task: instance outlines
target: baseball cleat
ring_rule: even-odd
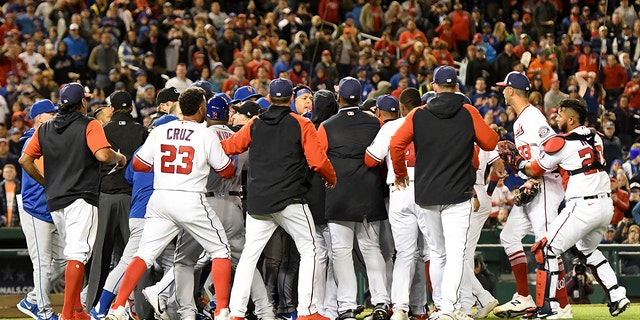
[[[154,310],[155,314],[162,320],[169,320],[169,316],[166,312],[166,302],[160,299],[159,294],[154,286],[150,286],[142,290],[142,293],[144,297]]]
[[[432,320],[457,320],[456,317],[453,312],[448,312],[438,311],[433,313],[432,313],[430,317],[427,319]]]
[[[428,320],[430,316],[429,312],[422,314],[410,314],[412,315],[408,318],[411,320]]]
[[[105,319],[112,320],[128,320],[129,316],[124,306],[119,306],[114,309],[113,306],[112,307],[109,311]]]
[[[499,305],[499,301],[497,299],[493,299],[492,301],[487,304],[483,307],[479,308],[477,308],[476,312],[473,318],[478,319],[482,318],[486,318],[491,312],[495,308]]]
[[[17,304],[17,308],[23,313],[34,319],[38,319],[38,315],[39,309],[37,305],[28,301],[26,297],[25,297]]]
[[[101,320],[105,319],[106,316],[107,315],[98,313],[98,311],[94,308],[92,308],[89,314],[92,320]]]
[[[401,309],[395,309],[390,319],[391,320],[410,320],[406,311]]]
[[[473,319],[470,315],[466,314],[460,310],[455,310],[453,313],[454,317],[455,315],[456,320],[471,320]]]
[[[624,298],[615,302],[610,302],[608,305],[610,314],[615,317],[616,316],[617,316],[626,310],[630,305],[630,300],[626,297],[624,297]]]
[[[573,316],[572,309],[570,304],[568,304],[563,308],[558,308],[558,319],[573,319]]]
[[[536,305],[531,295],[526,296],[521,296],[516,292],[513,297],[510,301],[493,309],[493,314],[500,318],[512,318],[524,315],[528,312],[531,312],[536,309]]]
[[[380,303],[382,304],[378,304],[374,307],[372,313],[367,316],[362,319],[364,320],[387,320],[389,311],[388,312],[388,307],[386,304]]]
[[[346,310],[340,313],[339,314],[337,320],[355,320],[356,318],[356,310],[350,309],[348,310]]]
[[[276,314],[276,319],[287,320],[296,320],[298,316],[297,313],[297,311],[292,311],[294,312],[284,313],[280,313]]]
[[[215,312],[214,320],[229,320],[230,316],[230,312],[228,308],[223,308],[218,311]]]

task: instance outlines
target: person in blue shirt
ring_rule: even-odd
[[[62,40],[67,46],[67,53],[74,61],[75,67],[85,67],[89,53],[88,47],[86,42],[80,35],[79,30],[79,26],[76,24],[71,24],[69,27],[69,35]]]

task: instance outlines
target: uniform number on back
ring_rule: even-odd
[[[592,165],[596,161],[603,163],[602,159],[604,158],[603,155],[602,146],[596,146],[597,153],[594,154],[594,150],[589,146],[578,151],[579,156],[582,160],[582,167],[586,167]],[[599,170],[593,169],[583,173],[586,175],[595,173]]]
[[[406,166],[409,167],[415,167],[415,162],[416,158],[415,155],[415,151],[413,141],[408,147],[405,152]]]
[[[195,151],[193,147],[189,146],[179,146],[167,145],[161,144],[161,150],[162,154],[161,161],[161,172],[174,174],[190,174],[192,171]]]

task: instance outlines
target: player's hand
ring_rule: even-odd
[[[480,207],[480,203],[477,197],[475,195],[473,198],[473,211],[476,212],[478,211]]]
[[[404,190],[409,184],[409,178],[410,177],[406,176],[402,178],[396,178],[396,180],[394,182],[394,186],[399,190]]]
[[[503,140],[498,142],[497,149],[499,156],[508,164],[520,170],[522,168],[521,166],[525,160],[520,154],[517,148],[513,142],[507,140]]]
[[[117,161],[117,165],[115,168],[116,170],[125,168],[127,163],[126,155],[125,157],[122,153],[117,153],[119,157],[119,158]]]
[[[337,179],[336,182],[332,184],[328,183],[330,182],[325,181],[325,187],[328,189],[334,189],[337,182]]]
[[[611,198],[614,203],[618,201],[618,199],[617,194],[613,193],[611,194]]]
[[[504,161],[501,159],[497,159],[497,160],[493,162],[491,169],[491,174],[499,179],[503,179],[503,178],[507,177],[508,174],[506,170]]]

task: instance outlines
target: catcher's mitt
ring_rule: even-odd
[[[521,165],[523,164],[525,160],[520,154],[516,146],[513,142],[507,140],[503,140],[498,142],[497,146],[497,150],[500,157],[504,162],[515,168],[519,170],[521,169]]]
[[[523,206],[532,201],[540,191],[540,182],[535,180],[531,179],[527,181],[520,187],[514,191],[514,204],[517,206]]]

